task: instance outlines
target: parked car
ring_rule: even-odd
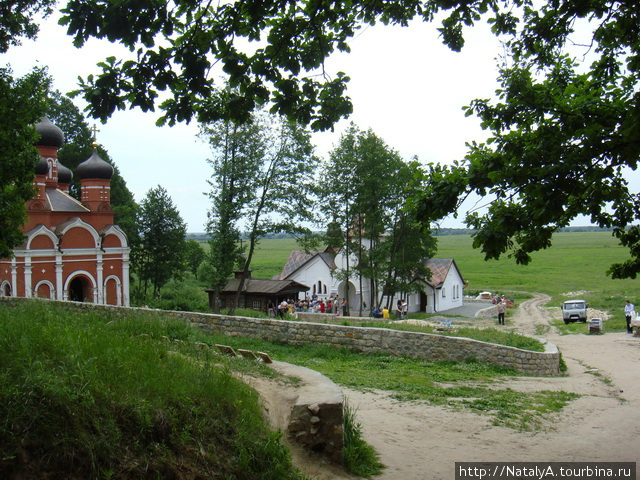
[[[563,303],[562,308],[562,315],[564,323],[567,324],[573,322],[579,321],[586,324],[587,318],[587,312],[588,304],[583,300],[568,300]]]

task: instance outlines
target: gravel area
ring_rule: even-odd
[[[494,306],[490,303],[469,302],[464,304],[460,307],[440,312],[436,312],[445,315],[450,316],[452,315],[465,318],[475,318],[476,313],[481,310]]]

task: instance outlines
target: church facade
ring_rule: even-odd
[[[129,306],[129,247],[126,235],[114,222],[114,214],[110,206],[110,181],[114,171],[112,166],[100,158],[95,149],[91,157],[78,166],[76,172],[81,185],[81,202],[68,193],[73,173],[57,161],[57,153],[64,140],[62,131],[44,117],[36,128],[41,137],[36,146],[40,154],[34,181],[37,192],[27,204],[28,219],[23,228],[26,240],[13,251],[13,258],[0,260],[0,296],[36,297],[114,305]]]

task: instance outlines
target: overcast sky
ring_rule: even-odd
[[[339,123],[334,132],[315,134],[316,152],[322,159],[338,140],[340,134],[352,120],[362,130],[371,129],[407,160],[416,155],[423,162],[450,163],[465,156],[465,142],[486,138],[475,117],[465,117],[462,108],[475,98],[491,98],[496,88],[496,57],[500,55],[500,45],[483,23],[465,32],[466,45],[462,53],[456,53],[443,46],[437,35],[436,25],[414,22],[407,28],[378,26],[365,28],[350,43],[352,53],[332,56],[325,68],[330,73],[343,71],[351,77],[348,93],[353,102],[354,112],[350,119]],[[158,114],[129,110],[116,113],[105,125],[98,124],[98,142],[107,149],[137,201],[142,200],[148,190],[158,185],[166,188],[191,232],[203,232],[209,203],[207,196],[211,168],[205,160],[211,156],[209,149],[197,136],[197,124],[158,128],[155,124]],[[65,94],[77,87],[77,77],[99,72],[95,64],[107,56],[127,53],[121,47],[92,39],[81,49],[77,49],[53,17],[43,24],[37,42],[24,41],[22,46],[11,48],[0,61],[0,65],[10,64],[16,75],[26,74],[34,65],[48,66],[55,88]],[[444,220],[442,226],[463,227],[461,220]],[[80,99],[73,100],[82,110],[85,106]]]

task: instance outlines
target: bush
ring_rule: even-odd
[[[203,287],[198,284],[172,280],[161,289],[159,297],[155,299],[151,298],[144,302],[148,307],[164,310],[202,312],[209,312],[208,296]]]

